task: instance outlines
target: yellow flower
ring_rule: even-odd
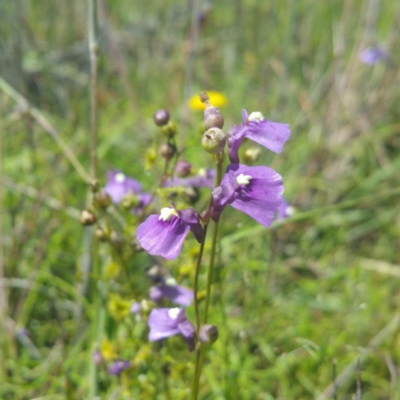
[[[110,296],[108,304],[108,309],[112,317],[118,320],[120,320],[124,318],[128,315],[129,315],[131,304],[131,302],[123,300],[117,295],[110,294]]]
[[[100,347],[100,351],[103,357],[106,361],[109,361],[114,360],[118,358],[118,355],[115,350],[115,345],[114,345],[106,338],[104,338],[101,343]]]
[[[225,95],[219,92],[213,91],[207,91],[206,93],[208,94],[210,103],[215,107],[217,107],[224,106],[227,102]],[[200,101],[199,94],[195,94],[197,95],[192,96],[188,101],[189,108],[193,110],[199,111],[203,111],[205,108],[204,104]]]

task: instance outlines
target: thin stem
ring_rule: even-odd
[[[63,140],[58,132],[55,128],[45,117],[40,111],[30,105],[28,101],[2,78],[0,76],[0,90],[10,97],[23,108],[23,111],[29,114],[44,131],[52,137],[61,150],[64,155],[73,166],[80,177],[87,183],[91,183],[92,179],[73,152]]]
[[[198,293],[198,281],[200,268],[203,254],[204,250],[205,242],[207,233],[208,225],[204,225],[204,232],[203,239],[201,243],[195,271],[194,286],[194,302],[195,308],[196,322],[197,334],[198,334],[200,327],[200,314],[199,310]]]
[[[209,302],[210,300],[211,285],[213,273],[215,255],[216,245],[218,234],[218,223],[215,222],[213,232],[211,253],[207,279],[207,284],[206,301],[204,317],[204,323],[207,322]],[[191,395],[191,400],[197,400],[200,379],[204,356],[204,350],[199,341],[196,353],[196,363]],[[196,321],[197,329],[197,337],[199,336],[200,322],[198,303],[197,298],[199,269],[200,267],[208,225],[208,222],[205,226],[204,239],[201,245],[201,248],[196,268],[195,277],[194,289]],[[223,153],[216,155],[217,170],[216,187],[220,185],[222,178],[222,171]],[[209,210],[212,205],[212,198],[210,201]]]
[[[208,227],[206,224],[204,227],[203,239],[201,243],[196,265],[194,283],[194,303],[195,309],[196,327],[197,339],[199,339],[200,321],[200,316],[198,296],[198,281],[200,268],[203,255],[206,238]],[[191,400],[197,400],[198,384],[201,371],[201,355],[202,351],[201,347],[198,347],[196,353],[196,361],[191,393]]]
[[[206,324],[208,317],[208,312],[210,300],[211,287],[214,268],[214,263],[216,250],[216,246],[218,238],[218,234],[219,222],[214,223],[212,239],[211,252],[208,272],[207,279],[207,283],[205,303],[204,316],[203,323]],[[216,186],[220,185],[222,178],[222,157],[217,157],[217,169]]]
[[[90,151],[91,169],[92,179],[95,180],[97,176],[97,103],[96,96],[97,74],[97,69],[98,57],[97,59],[98,46],[96,37],[97,15],[97,0],[88,0],[88,34],[89,44],[90,66]]]
[[[96,96],[97,92],[96,88],[97,82],[97,66],[98,60],[97,56],[98,48],[96,35],[97,21],[97,0],[88,0],[88,46],[90,61],[90,136],[89,141],[90,145],[90,168],[92,189],[95,189],[97,174],[97,100]],[[92,255],[91,265],[95,274],[95,282],[97,283],[100,275],[99,266],[98,242],[96,238],[92,238],[94,230],[88,233],[92,235],[91,240],[85,245],[85,252]],[[100,318],[103,312],[103,305],[100,298],[100,294],[97,289],[95,301],[98,311],[95,316],[95,326],[97,330],[97,338],[98,340],[102,332],[102,328]],[[97,396],[98,388],[98,376],[96,366],[92,365],[90,377],[90,397],[93,398]],[[87,197],[89,206],[93,200],[93,192]],[[89,267],[85,274],[88,279]],[[85,282],[85,276],[82,281]]]

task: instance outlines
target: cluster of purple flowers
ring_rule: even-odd
[[[212,187],[211,200],[208,215],[213,221],[218,222],[224,209],[228,205],[247,214],[265,227],[270,226],[283,201],[283,185],[281,176],[272,169],[264,166],[247,166],[239,163],[239,147],[246,138],[252,140],[276,153],[281,153],[284,144],[290,137],[289,125],[265,120],[261,113],[255,111],[249,115],[244,109],[242,115],[242,124],[229,129],[226,138],[230,163],[227,168],[220,184],[215,188],[211,183],[214,178],[213,172],[208,172],[206,176],[193,178],[176,178],[165,183],[166,186],[171,185],[197,184]],[[137,227],[137,238],[140,244],[149,254],[162,256],[167,259],[173,259],[178,257],[187,234],[190,230],[200,244],[204,239],[204,220],[193,208],[178,210],[173,203],[170,208],[162,208],[160,214],[151,215]],[[187,320],[184,308],[156,308],[151,311],[148,322],[150,328],[149,340],[154,341],[178,334],[182,334],[188,344],[190,350],[194,349],[195,327]],[[190,303],[188,293],[179,286],[168,287],[164,282],[161,286],[153,287],[150,294],[154,301],[164,296],[181,305],[186,306]]]
[[[265,120],[260,112],[254,112],[249,115],[243,109],[241,125],[232,127],[228,132],[228,152],[231,163],[227,168],[220,185],[212,190],[211,219],[218,222],[221,214],[225,207],[229,205],[247,214],[265,227],[270,226],[278,209],[282,202],[283,185],[281,176],[270,168],[263,166],[248,166],[240,164],[238,153],[239,147],[245,138],[251,139],[277,153],[281,152],[284,144],[290,136],[289,125]],[[142,247],[151,255],[159,255],[168,259],[174,259],[179,255],[185,238],[190,229],[196,238],[201,243],[203,230],[201,216],[193,209],[177,210],[173,204],[171,208],[163,208],[159,215],[151,215],[137,228],[137,238]]]

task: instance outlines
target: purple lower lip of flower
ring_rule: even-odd
[[[109,194],[114,204],[119,204],[124,196],[130,193],[137,194],[141,191],[141,184],[136,180],[125,175],[119,170],[107,171],[107,183],[105,187],[104,186],[104,191]]]
[[[163,283],[161,286],[151,286],[149,293],[149,298],[153,301],[157,303],[163,298],[167,298],[173,302],[179,305],[184,306],[188,306],[192,303],[194,296],[193,291],[177,284],[171,285]]]
[[[222,211],[227,204],[249,215],[263,226],[268,227],[270,226],[279,207],[282,202],[283,185],[281,176],[276,172],[270,168],[262,166],[249,167],[241,164],[232,164],[227,167],[226,173],[221,183],[221,186],[216,188],[212,193],[213,201],[213,208],[211,216],[214,221],[218,221]]]
[[[281,204],[278,209],[277,213],[276,218],[277,221],[286,219],[293,215],[294,211],[294,210],[290,203],[285,199],[284,198]]]
[[[378,46],[374,47],[368,48],[359,53],[359,57],[360,61],[364,63],[364,64],[373,65],[377,64],[380,61],[384,61],[388,59],[389,57],[387,50],[380,46]]]
[[[281,153],[283,146],[290,136],[290,132],[289,125],[265,120],[261,114],[257,112],[248,115],[246,110],[242,110],[242,125],[232,127],[228,132],[228,153],[231,163],[239,163],[238,151],[241,144],[245,138],[250,139],[276,153]]]
[[[190,229],[198,241],[202,241],[203,229],[200,224],[198,214],[192,209],[188,209],[180,211],[173,208],[163,208],[161,215],[151,215],[141,224],[137,227],[137,238],[141,246],[151,255],[160,255],[167,259],[174,259],[179,255],[185,238]]]
[[[131,362],[124,360],[115,360],[108,369],[108,372],[112,375],[120,375],[123,371],[131,366]]]
[[[151,194],[146,193],[142,193],[138,195],[139,201],[139,205],[132,210],[132,214],[133,213],[137,215],[140,214],[147,205],[152,201],[153,197]]]
[[[153,309],[150,314],[148,320],[148,325],[150,329],[149,336],[149,341],[155,341],[179,334],[182,334],[188,345],[189,351],[193,351],[195,344],[195,328],[191,322],[187,319],[184,308],[159,308],[157,309]]]
[[[194,176],[183,178],[175,177],[171,180],[172,179],[167,179],[164,183],[164,187],[176,187],[181,186],[185,187],[190,186],[196,188],[200,188],[205,187],[214,188],[214,182],[216,174],[216,171],[212,169],[207,169]]]
[[[141,306],[139,302],[136,302],[132,303],[132,304],[130,308],[130,313],[135,314],[139,313],[141,310]]]

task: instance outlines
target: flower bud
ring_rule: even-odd
[[[181,178],[185,177],[189,175],[191,171],[191,165],[188,161],[182,160],[181,160],[177,162],[175,166],[175,171],[174,169],[176,176],[177,176]]]
[[[175,123],[171,121],[166,125],[162,126],[161,129],[162,133],[168,138],[172,138],[177,133],[177,129]]]
[[[153,119],[156,125],[161,127],[167,124],[168,124],[170,116],[169,115],[168,111],[164,109],[160,109],[156,111],[153,116]]]
[[[92,212],[87,210],[83,210],[81,213],[80,217],[80,221],[82,225],[87,226],[94,225],[92,224],[96,223],[97,219],[96,215]]]
[[[176,147],[172,144],[168,143],[163,143],[159,148],[159,155],[167,160],[168,160],[172,159],[176,151]]]
[[[218,328],[214,325],[209,324],[205,324],[200,327],[199,334],[199,338],[201,342],[210,344],[215,342],[218,338]]]
[[[260,148],[249,148],[245,150],[244,155],[244,159],[246,163],[250,163],[255,161],[258,159],[261,152]]]
[[[200,95],[200,101],[204,103],[205,104],[204,117],[204,121],[205,129],[208,129],[216,127],[217,128],[222,129],[224,124],[224,119],[217,108],[212,105],[209,101],[209,96],[205,93],[204,93]]]
[[[122,238],[118,235],[116,231],[111,231],[109,239],[112,244],[116,249],[120,250],[123,248],[124,242],[123,238]]]
[[[99,228],[97,230],[96,228],[95,234],[96,238],[100,241],[102,242],[106,240],[107,237],[106,234],[103,229]]]
[[[206,109],[204,113],[205,116],[204,121],[205,128],[208,129],[215,127],[222,129],[224,124],[224,119],[223,117],[216,108],[213,108],[209,110]]]
[[[203,135],[202,141],[202,145],[205,150],[206,151],[211,154],[218,154],[223,152],[226,142],[226,135],[221,129],[217,128],[211,128],[206,131]]]
[[[101,209],[106,209],[111,203],[111,198],[108,193],[103,190],[101,190],[97,192],[94,197],[94,203],[96,206],[97,207]]]
[[[122,208],[123,208],[126,210],[131,210],[131,209],[136,207],[139,206],[140,202],[139,198],[133,194],[131,193],[129,193],[123,197],[120,204]]]

